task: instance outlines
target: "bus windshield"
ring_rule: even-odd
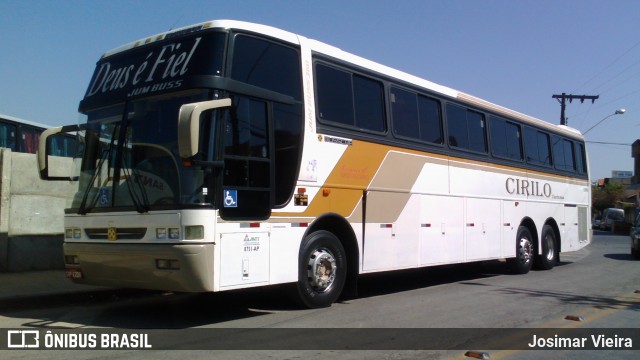
[[[85,151],[80,179],[79,189],[74,199],[73,208],[80,213],[86,213],[95,210],[104,211],[110,208],[132,208],[140,212],[171,206],[202,205],[206,204],[207,187],[203,184],[205,172],[201,169],[185,167],[179,157],[176,126],[179,110],[182,104],[206,100],[211,92],[204,90],[193,90],[135,100],[125,103],[87,112],[88,121],[85,136]]]

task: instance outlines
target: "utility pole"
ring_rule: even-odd
[[[597,98],[598,99],[600,95],[574,95],[563,93],[560,95],[555,94],[551,97],[559,100],[561,106],[561,110],[560,125],[567,125],[567,120],[565,115],[566,99],[570,102],[575,99],[579,99],[582,103],[586,100],[591,100],[593,104]]]

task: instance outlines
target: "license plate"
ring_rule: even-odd
[[[83,277],[82,271],[79,269],[65,269],[65,277],[69,279],[82,279]]]

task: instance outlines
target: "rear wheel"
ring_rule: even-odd
[[[533,237],[528,228],[524,226],[519,226],[516,239],[516,257],[508,260],[508,262],[513,272],[517,274],[525,274],[529,272],[532,266],[535,252],[534,251],[534,246]]]
[[[549,270],[553,268],[558,261],[559,255],[557,249],[557,244],[555,232],[554,232],[552,227],[548,225],[545,225],[542,230],[542,239],[541,244],[542,250],[542,254],[536,256],[536,268],[543,270]]]
[[[328,307],[339,298],[345,284],[346,276],[346,255],[342,244],[334,234],[328,231],[320,230],[308,235],[305,239],[300,252],[299,261],[299,272],[297,286],[297,293],[301,303],[310,308]]]

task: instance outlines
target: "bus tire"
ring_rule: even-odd
[[[532,267],[535,252],[534,249],[534,244],[533,237],[529,229],[525,226],[520,226],[517,231],[516,244],[516,258],[509,259],[508,263],[512,271],[517,274],[525,274],[529,272]]]
[[[323,230],[319,230],[310,234],[305,238],[300,250],[297,289],[298,300],[305,306],[309,308],[318,308],[331,306],[340,295],[344,287],[346,279],[346,254],[343,245],[333,233]]]
[[[542,250],[541,254],[536,256],[536,269],[545,270],[549,270],[553,268],[558,261],[559,258],[557,249],[557,245],[556,236],[554,231],[552,227],[548,225],[544,225],[542,231],[541,246]]]

